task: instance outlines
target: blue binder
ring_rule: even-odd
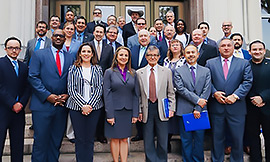
[[[163,107],[165,118],[169,118],[169,107],[170,107],[168,98],[164,98],[163,100],[162,98]]]
[[[184,114],[182,115],[185,128],[186,131],[194,131],[199,130],[210,129],[210,125],[208,113],[207,111],[203,111],[205,112],[201,112],[201,117],[199,119],[195,119],[193,113],[188,114]]]

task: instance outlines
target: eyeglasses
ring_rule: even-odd
[[[100,12],[93,12],[93,14],[94,14],[98,15],[102,13]]]
[[[158,57],[160,55],[158,54],[146,54],[146,56],[151,57]]]
[[[222,25],[222,27],[229,27],[233,25],[231,25]]]
[[[65,36],[60,34],[53,34],[53,37],[55,37],[58,38],[56,37],[65,38]]]
[[[137,25],[145,25],[147,23],[137,23]]]
[[[8,50],[13,51],[13,50],[18,51],[22,48],[19,47],[7,47]]]
[[[119,33],[110,31],[107,33],[111,34],[115,34],[115,35]]]

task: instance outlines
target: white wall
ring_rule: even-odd
[[[3,47],[4,42],[8,37],[13,36],[17,37],[22,41],[22,45],[25,47],[27,43],[27,41],[33,38],[34,37],[35,23],[35,0],[1,0],[0,11],[0,16],[1,14],[0,21],[1,22],[0,29],[1,32],[0,37],[0,56],[4,56],[5,55],[4,46]],[[24,55],[24,47],[19,57],[21,59]]]
[[[210,24],[210,30],[209,37],[218,40],[224,35],[221,28],[223,21],[228,20],[232,21],[233,27],[232,33],[236,32],[240,32],[244,36],[247,43],[253,40],[258,39],[262,39],[261,13],[260,0],[204,0],[204,20]]]

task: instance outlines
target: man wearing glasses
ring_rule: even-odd
[[[97,8],[95,10],[94,8],[93,15],[93,21],[88,23],[87,26],[86,32],[94,34],[93,33],[95,25],[100,24],[101,24],[106,27],[108,26],[106,23],[101,20],[102,18],[102,13],[101,9]]]
[[[67,114],[67,110],[64,105],[68,97],[67,92],[67,82],[68,68],[72,65],[73,61],[73,56],[68,54],[64,49],[63,51],[63,45],[65,41],[65,36],[64,32],[60,29],[56,29],[51,37],[52,41],[52,46],[41,50],[35,51],[32,57],[32,60],[29,69],[29,75],[28,79],[31,86],[32,86],[33,92],[30,105],[30,108],[32,112],[32,118],[34,129],[34,140],[32,156],[32,162],[45,161],[53,162],[57,162],[60,154],[59,150],[61,146],[62,141],[66,126]]]
[[[21,51],[21,41],[14,37],[9,37],[5,42],[5,49],[7,56],[0,58],[0,113],[0,149],[0,158],[2,159],[3,150],[7,132],[9,130],[10,147],[11,155],[11,161],[18,162],[22,162],[23,160],[24,137],[25,121],[25,114],[24,109],[26,105],[30,95],[30,88],[27,81],[28,73],[28,69],[26,65],[20,61],[16,60],[18,56]]]
[[[140,100],[141,102],[139,112],[139,121],[143,121],[143,133],[145,154],[147,162],[157,162],[155,161],[163,162],[167,162],[168,126],[168,119],[174,115],[175,107],[175,94],[172,79],[172,72],[168,68],[158,65],[158,61],[160,57],[159,49],[155,46],[150,46],[147,50],[145,57],[148,63],[146,66],[140,69],[136,72],[138,77],[141,92],[140,93]],[[169,109],[168,112],[168,116],[165,115],[163,108],[163,99],[168,98]],[[157,145],[155,148],[155,134],[157,137]]]
[[[28,41],[26,51],[23,62],[27,64],[29,67],[31,57],[34,52],[35,51],[41,49],[50,47],[51,43],[51,39],[46,36],[46,34],[48,30],[48,26],[46,22],[44,21],[39,21],[36,26],[35,32],[36,30],[37,37],[32,39]]]

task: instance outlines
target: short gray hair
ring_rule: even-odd
[[[160,53],[159,48],[153,45],[152,45],[148,47],[146,54],[147,54],[151,51],[157,50],[158,51],[158,55],[160,55]]]
[[[166,13],[166,17],[168,13],[172,13],[173,15],[174,16],[175,16],[174,12],[171,10],[170,10]]]

